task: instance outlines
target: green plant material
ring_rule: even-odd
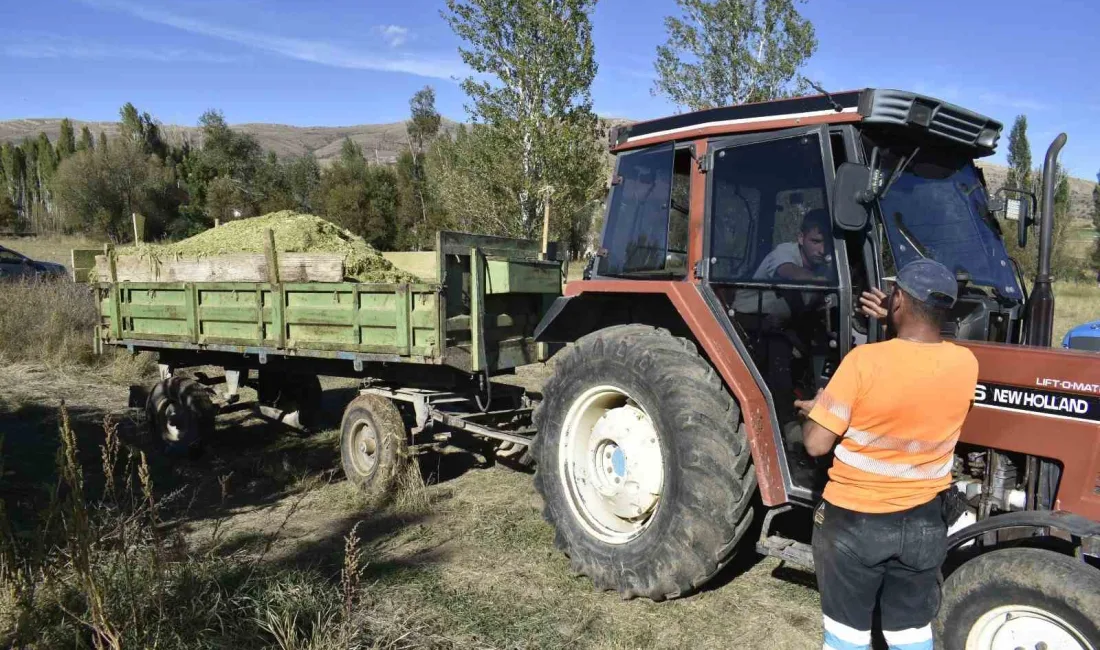
[[[395,283],[420,281],[416,277],[395,267],[363,239],[332,223],[314,215],[285,210],[256,217],[233,221],[178,242],[166,244],[141,244],[133,248],[119,249],[120,254],[137,254],[155,261],[182,256],[204,257],[240,253],[264,253],[267,229],[273,230],[276,251],[303,253],[338,253],[344,255],[345,275],[352,281]]]

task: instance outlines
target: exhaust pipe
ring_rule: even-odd
[[[1051,257],[1053,240],[1055,194],[1057,181],[1057,158],[1068,139],[1066,133],[1060,133],[1050,145],[1045,156],[1043,172],[1043,201],[1041,211],[1038,265],[1038,272],[1027,308],[1027,334],[1026,343],[1033,346],[1050,347],[1052,340],[1054,307],[1055,301],[1051,284]]]

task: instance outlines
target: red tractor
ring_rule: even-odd
[[[808,537],[811,508],[819,501],[828,468],[805,455],[793,401],[816,394],[852,347],[884,338],[883,325],[859,312],[861,291],[886,285],[897,268],[919,257],[934,258],[956,272],[960,295],[943,333],[970,348],[980,362],[980,384],[955,457],[954,484],[970,506],[951,538],[938,631],[946,648],[1100,648],[1100,360],[1093,354],[1050,348],[1053,302],[1049,272],[1054,163],[1066,136],[1058,136],[1045,157],[1039,272],[1028,292],[1021,269],[1008,254],[997,213],[1008,201],[990,196],[976,159],[994,153],[1002,123],[951,104],[907,91],[869,89],[680,114],[611,130],[610,149],[617,157],[600,249],[581,281],[570,283],[536,330],[539,341],[564,345],[535,416],[536,483],[559,546],[597,587],[661,601],[691,593],[719,573],[738,552],[757,551],[812,568]],[[805,273],[779,276],[765,268],[771,255],[802,256]],[[1024,202],[1018,233],[1022,245],[1031,221]]]

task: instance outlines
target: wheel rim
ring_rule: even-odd
[[[559,474],[566,492],[568,503],[575,517],[590,534],[609,544],[623,544],[637,537],[650,525],[658,508],[664,480],[664,467],[659,435],[648,413],[622,389],[605,385],[589,389],[576,399],[566,415],[559,447]]]
[[[1029,650],[1096,650],[1079,631],[1058,616],[1037,608],[1021,605],[1010,605],[996,608],[982,615],[971,629],[967,639],[966,650],[1016,650],[1022,648]]]
[[[187,437],[187,431],[193,426],[188,411],[167,400],[163,400],[156,409],[156,426],[161,438],[164,442],[173,443],[179,442]]]
[[[379,443],[377,433],[370,423],[364,419],[359,419],[353,425],[351,438],[352,448],[351,458],[356,471],[363,476],[371,473],[377,464],[377,460]]]

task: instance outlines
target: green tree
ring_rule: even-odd
[[[676,0],[681,16],[665,17],[667,42],[657,48],[653,94],[664,96],[679,106],[694,110],[775,99],[803,91],[808,83],[798,72],[816,49],[817,41],[813,25],[799,14],[796,5],[806,0]]]
[[[108,147],[108,139],[104,131],[100,131],[98,138],[98,148],[101,150],[106,150]]]
[[[71,120],[64,118],[60,124],[60,133],[57,145],[57,152],[58,158],[62,160],[75,152],[76,146],[75,131]]]
[[[12,199],[7,194],[0,194],[0,230],[11,231],[15,231],[19,229],[20,215]]]
[[[173,174],[157,158],[146,153],[141,142],[121,137],[112,146],[78,152],[61,163],[52,183],[60,206],[69,226],[82,232],[103,236],[118,242],[132,239],[131,214],[137,212],[147,217],[152,237],[158,236],[179,208],[174,194],[175,184]]]
[[[1027,115],[1018,115],[1015,119],[1009,137],[1007,161],[1009,168],[1004,187],[1029,190],[1033,187],[1032,176],[1032,160],[1029,142],[1027,136]]]
[[[313,212],[313,199],[320,185],[321,171],[316,159],[311,152],[303,156],[293,159],[287,165],[287,181],[292,199],[297,210],[305,212]]]
[[[359,145],[346,138],[342,146],[340,158],[322,173],[318,193],[318,203],[326,218],[361,236],[377,248],[385,250],[393,247],[395,234],[394,219],[397,198],[395,173],[387,167],[368,164]]]
[[[79,143],[77,146],[77,151],[93,150],[95,146],[93,137],[87,125],[84,125],[81,130],[81,134]]]
[[[163,161],[167,155],[168,147],[162,137],[159,125],[148,113],[140,113],[133,104],[128,102],[120,109],[121,127],[121,137],[140,145],[145,153],[155,155]]]
[[[489,126],[475,124],[468,127],[460,125],[451,137],[438,138],[426,156],[426,167],[434,197],[439,203],[446,220],[432,225],[433,229],[441,227],[463,231],[506,234],[514,231],[517,198],[514,188],[522,184],[522,170],[508,157],[502,138],[496,137]]]
[[[424,161],[427,148],[439,132],[442,119],[435,107],[435,94],[432,86],[426,86],[412,96],[410,103],[410,119],[406,124],[408,151],[401,154],[398,158],[396,170],[398,187],[398,202],[396,243],[398,247],[419,249],[431,243],[428,189],[425,174]]]
[[[544,204],[552,190],[555,223],[587,201],[593,192],[600,163],[593,144],[597,141],[598,122],[592,110],[590,87],[597,70],[589,16],[596,0],[448,0],[444,17],[465,44],[459,49],[462,59],[479,76],[468,78],[461,84],[470,101],[466,108],[475,122],[483,124],[465,144],[486,150],[518,170],[493,179],[474,174],[487,201],[498,203],[501,183],[509,196],[508,209],[493,230],[499,234],[533,237],[540,231]],[[451,173],[439,188],[441,197],[455,191],[445,183],[456,181],[469,191],[468,182]]]

